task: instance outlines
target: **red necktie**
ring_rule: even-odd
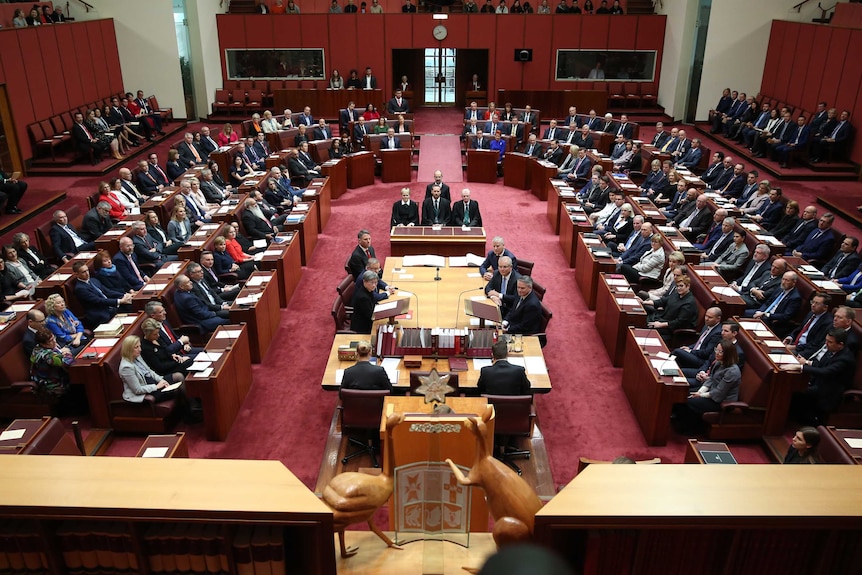
[[[171,343],[177,342],[176,341],[176,339],[171,332],[171,330],[167,328],[166,328],[163,323],[162,328],[162,329]]]
[[[805,334],[810,327],[813,322],[817,317],[813,315],[809,319],[804,325],[795,339],[793,343],[794,345],[798,345],[801,337]]]

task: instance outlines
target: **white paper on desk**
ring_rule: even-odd
[[[171,274],[175,274],[179,272],[182,266],[182,264],[178,263],[171,263],[170,265],[164,266],[159,271],[166,270]]]
[[[467,277],[472,278],[476,278],[481,277],[481,274],[477,272],[467,273]]]
[[[114,318],[119,320],[121,324],[128,325],[132,324],[133,323],[138,319],[137,316],[133,315],[125,315],[123,316],[117,316]]]
[[[749,331],[757,330],[763,328],[762,324],[758,322],[754,321],[740,321],[739,323],[740,327]]]
[[[610,278],[606,277],[605,280],[608,285],[613,286],[628,286],[630,285],[627,280],[619,278]]]
[[[602,244],[602,241],[596,238],[589,238],[583,237],[583,242],[588,245],[595,245]]]
[[[258,301],[251,295],[244,297],[235,299],[235,303],[239,305],[252,305]]]
[[[777,364],[800,364],[799,360],[794,356],[790,354],[769,354],[770,359]]]
[[[832,281],[828,280],[812,280],[812,283],[823,289],[830,290],[840,290],[842,289],[839,285]]]
[[[760,229],[760,226],[756,224],[752,223],[741,223],[740,225],[746,230],[754,232]]]
[[[711,291],[717,294],[727,296],[733,297],[739,294],[732,288],[725,286],[712,286]]]
[[[481,323],[481,318],[474,317],[470,317],[469,320],[469,325],[474,326],[479,326]]]
[[[277,249],[273,250],[267,250],[263,252],[258,252],[265,256],[279,256],[283,253],[281,249]]]
[[[339,385],[341,385],[343,378],[344,373],[345,369],[337,369],[335,373],[335,383]]]
[[[214,362],[219,360],[222,356],[223,352],[210,351],[212,352],[202,352],[198,354],[195,358],[196,361],[205,361]]]
[[[659,351],[654,354],[655,357],[663,360],[667,359],[672,356],[668,353],[663,351]]]
[[[375,305],[374,313],[385,311],[393,309],[397,306],[398,302],[389,302],[385,303]]]
[[[635,306],[640,305],[640,301],[635,298],[617,298],[618,303],[623,306]]]
[[[201,361],[196,358],[192,365],[187,370],[191,371],[199,372],[210,367],[212,362],[206,361]]]
[[[122,235],[127,230],[118,229],[116,230],[112,229],[107,231],[102,235],[107,236],[113,236]]]
[[[253,246],[257,248],[266,248],[268,244],[267,240],[265,239],[257,239],[253,241]]]
[[[71,276],[71,274],[61,273],[55,273],[54,275],[50,276],[49,280],[60,281],[64,281],[68,280]]]
[[[752,330],[754,334],[760,337],[764,337],[771,338],[774,334],[770,331],[766,329],[761,325],[756,329]]]
[[[485,367],[490,367],[492,364],[492,360],[488,358],[473,358],[472,361],[474,370],[480,370]]]
[[[774,348],[782,348],[786,346],[780,341],[771,339],[766,339],[768,340],[764,340],[764,342],[767,347]]]
[[[676,246],[681,248],[684,247],[693,247],[693,245],[689,241],[681,239],[671,238],[671,240]]]
[[[666,359],[650,358],[650,362],[653,368],[654,368],[661,373],[665,370],[674,369],[679,369],[674,358]]]
[[[473,301],[484,301],[486,298],[486,296],[472,296],[469,298]]]
[[[403,290],[399,290],[395,295],[399,297],[406,297],[408,298],[413,296],[414,294],[411,292]]]
[[[212,223],[208,223],[201,226],[200,226],[199,230],[205,230],[216,229],[222,226],[221,225],[221,224]]]
[[[266,283],[271,279],[267,276],[256,276],[247,280],[246,286],[259,286]]]
[[[216,213],[223,214],[229,213],[231,211],[232,207],[233,206],[223,206],[218,209]]]
[[[239,337],[242,331],[238,330],[224,330],[217,333],[215,337],[218,339],[234,339]]]
[[[205,242],[201,240],[195,240],[193,241],[187,241],[186,244],[193,247],[201,247]]]
[[[798,269],[804,273],[809,274],[822,274],[822,272],[815,267],[808,264],[798,266]]]
[[[168,447],[150,447],[145,450],[141,457],[146,458],[164,458],[168,451]]]
[[[661,215],[659,211],[650,209],[648,210],[644,210],[644,214],[650,216],[659,216]]]
[[[527,373],[534,375],[547,375],[547,367],[543,357],[539,356],[529,356],[524,358]]]
[[[456,256],[449,256],[448,260],[448,264],[450,268],[459,267],[468,267],[467,256],[460,257]]]
[[[117,344],[120,338],[98,338],[93,341],[91,345],[94,347],[111,347]]]
[[[699,268],[698,267],[697,272],[698,276],[713,277],[720,277],[720,274],[713,269]]]
[[[657,227],[661,232],[665,233],[669,232],[673,234],[677,232],[676,228],[672,226],[654,226]]]
[[[383,358],[379,365],[388,371],[394,370],[399,367],[401,362],[401,358],[397,357],[389,357],[387,358]]]
[[[398,381],[400,371],[397,369],[388,369],[384,367],[384,369],[391,384],[395,385]]]
[[[511,364],[516,365],[526,368],[525,358],[523,357],[516,357],[510,356],[505,359]]]
[[[96,256],[96,252],[80,252],[74,256],[73,259],[88,259],[92,258]]]
[[[251,257],[253,257],[253,261],[262,261],[262,260],[264,256],[264,252],[258,252]]]
[[[190,375],[195,377],[206,378],[210,376],[213,370],[214,369],[210,367],[200,371],[201,372],[191,373]]]
[[[25,312],[31,310],[35,304],[29,303],[20,303],[11,305],[8,309],[12,311],[19,312]]]
[[[27,429],[22,428],[20,429],[15,429],[3,431],[0,435],[0,441],[3,441],[19,439],[23,437]]]
[[[635,337],[637,345],[642,347],[647,346],[657,346],[661,345],[661,341],[659,338],[649,337]]]
[[[168,284],[164,283],[154,283],[150,282],[144,286],[145,291],[156,291],[161,290],[167,287]]]
[[[862,438],[846,438],[844,439],[848,446],[854,449],[858,449],[862,448]]]
[[[414,275],[412,274],[398,274],[396,279],[401,279],[405,280],[414,279]]]

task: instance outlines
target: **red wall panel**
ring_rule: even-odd
[[[38,37],[39,28],[26,28],[17,36],[21,52],[25,57],[25,69],[27,86],[30,96],[30,106],[17,114],[23,113],[25,122],[29,123],[37,119],[35,115],[50,115],[52,108],[44,71],[41,66],[42,58]]]
[[[802,96],[802,106],[809,111],[813,111],[816,107],[816,103],[823,100],[821,93],[821,83],[828,53],[829,41],[832,31],[829,27],[817,26],[811,26],[815,32],[808,61],[808,68]]]
[[[580,47],[584,49],[602,49],[608,47],[608,38],[609,24],[612,16],[591,16],[588,21],[584,19],[584,23],[581,29],[581,38]],[[619,18],[618,16],[612,18]]]
[[[123,90],[122,74],[118,51],[112,48],[116,46],[116,35],[113,20],[100,20],[103,43],[105,47],[106,67],[105,71],[109,81],[109,93],[114,94]]]
[[[847,29],[834,29],[829,42],[829,50],[827,54],[827,63],[825,67],[821,87],[821,92],[822,99],[834,104],[838,95],[838,88],[842,72],[842,65],[847,54],[851,31]]]
[[[273,24],[277,21],[273,18],[267,18],[261,19],[254,16],[246,16],[244,20],[246,44],[246,47],[253,48],[270,48],[274,46],[273,39]],[[321,31],[324,35],[326,31]]]
[[[84,100],[81,75],[76,72],[78,67],[75,46],[75,42],[73,36],[73,27],[65,26],[58,26],[56,32],[59,58],[63,68],[65,76],[65,85],[69,108],[82,104]]]
[[[494,85],[497,89],[507,89],[520,88],[522,84],[522,78],[531,75],[535,76],[545,71],[535,62],[514,62],[514,49],[530,48],[530,42],[524,38],[524,18],[498,18],[496,49],[496,77]]]
[[[83,92],[83,100],[80,104],[90,103],[98,97],[98,92],[95,86],[95,73],[89,40],[88,27],[75,27],[73,30],[73,37],[76,49],[77,65],[77,69],[81,79],[81,84]]]
[[[387,50],[396,49],[410,49],[414,47],[414,34],[412,25],[415,18],[409,14],[393,14],[384,17],[380,15],[369,15],[371,29],[385,30],[385,42]],[[459,43],[452,38],[466,38],[467,26],[465,21],[447,23],[449,35],[443,45],[447,47],[449,42]]]
[[[794,72],[794,63],[796,56],[796,51],[798,46],[797,42],[800,26],[794,25],[786,28],[783,40],[783,45],[777,69],[774,87],[776,94],[782,94],[782,100],[786,97],[791,77]]]
[[[96,92],[96,98],[100,98],[104,95],[110,92],[110,83],[109,78],[105,71],[107,67],[106,49],[102,35],[101,26],[88,26],[91,54],[93,64]]]
[[[65,86],[65,77],[61,62],[57,57],[58,49],[56,30],[62,27],[45,27],[49,33],[42,32],[39,36],[43,70],[47,84],[47,91],[50,96],[50,105],[48,109],[42,110],[37,109],[37,120],[69,109],[69,104]]]
[[[794,103],[798,105],[803,105],[803,93],[804,87],[807,82],[807,72],[809,68],[808,64],[815,35],[814,29],[808,26],[801,26],[798,32],[795,48],[795,53],[792,59],[791,66],[791,75],[788,87],[786,91],[786,101]]]
[[[609,25],[608,48],[614,50],[631,50],[635,49],[638,32],[637,19],[629,18],[621,18],[615,17],[609,19]]]
[[[847,50],[842,72],[839,81],[837,96],[834,104],[839,110],[844,109],[848,109],[852,113],[857,102],[860,82],[860,78],[862,78],[862,60],[859,55],[855,50]],[[857,42],[862,41],[862,31],[854,30],[850,32],[850,42]],[[849,47],[855,44],[848,44]]]
[[[783,37],[786,29],[790,23],[777,20],[773,22],[765,63],[764,72],[761,83],[761,93],[771,96],[775,95],[775,82],[778,64],[780,60],[783,46]]]
[[[363,29],[357,29],[354,25],[354,33],[348,38],[356,38],[357,32],[361,32],[360,36],[355,41],[357,45],[356,54],[357,60],[363,70],[368,66],[372,67],[373,75],[377,77],[378,87],[383,90],[383,97],[387,100],[393,84],[391,78],[391,71],[388,65],[391,58],[384,50],[384,39],[382,33],[375,34]],[[339,46],[341,39],[333,37],[331,46],[335,49]],[[339,17],[346,20],[350,19],[350,15]]]
[[[524,34],[528,47],[533,48],[533,61],[528,71],[524,76],[522,89],[531,90],[543,90],[548,89],[555,74],[556,58],[556,51],[551,49],[552,41],[552,35],[547,33],[547,22],[542,19],[529,18],[524,20],[525,25]]]

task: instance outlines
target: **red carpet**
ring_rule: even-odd
[[[448,183],[463,181],[462,160],[459,137],[455,135],[424,135],[421,139],[417,182],[432,182],[435,170],[441,170],[444,176],[444,181]]]

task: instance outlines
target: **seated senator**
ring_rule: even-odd
[[[172,353],[165,347],[160,344],[159,339],[162,324],[153,318],[147,318],[142,325],[143,338],[140,343],[141,347],[141,356],[146,364],[157,373],[165,373],[170,374],[174,381],[178,381],[177,375],[186,376],[190,367],[194,360],[187,356],[177,353]]]
[[[214,263],[213,268],[218,276],[229,273],[236,273],[239,280],[245,280],[257,269],[253,258],[249,257],[241,263],[236,262],[227,250],[227,240],[222,235],[214,239],[213,247]]]
[[[492,347],[492,366],[482,367],[477,387],[480,394],[504,395],[531,395],[530,383],[526,375],[525,368],[509,363],[507,359],[508,353],[508,344],[501,338]]]
[[[342,389],[381,390],[386,390],[391,391],[391,383],[387,374],[383,367],[370,364],[372,349],[370,342],[362,340],[357,345],[357,359],[356,364],[344,370],[341,386]]]
[[[124,387],[123,394],[123,400],[132,403],[143,403],[147,398],[156,404],[176,397],[179,410],[184,416],[187,423],[198,422],[199,418],[193,417],[183,384],[173,390],[164,391],[170,384],[184,381],[182,375],[177,373],[163,377],[149,367],[141,357],[141,342],[138,336],[130,335],[123,340],[121,350],[121,360],[119,366],[119,374]]]
[[[50,294],[45,302],[45,309],[46,313],[45,326],[56,338],[58,345],[68,348],[74,356],[90,342],[90,336],[85,330],[83,324],[66,306],[66,302],[60,294]]]
[[[67,367],[74,362],[74,357],[68,348],[61,348],[52,332],[46,329],[39,329],[35,335],[35,346],[30,358],[30,377],[37,385],[37,393],[44,398],[64,404],[69,390],[69,378]]]
[[[697,321],[697,304],[694,296],[690,290],[690,277],[682,276],[676,282],[676,291],[655,301],[655,309],[664,309],[648,316],[648,327],[657,330],[665,342],[670,342],[673,336],[674,331],[678,329],[695,329]]]
[[[715,361],[711,367],[709,376],[698,390],[690,395],[686,403],[675,406],[674,410],[680,431],[700,428],[701,423],[700,416],[705,413],[720,410],[723,401],[737,401],[741,379],[741,374],[738,362],[736,345],[731,341],[722,338],[716,346],[715,351]]]
[[[815,427],[806,426],[799,429],[795,434],[791,440],[791,444],[787,452],[783,461],[784,464],[812,464],[816,463],[816,451],[821,439],[819,431]]]
[[[532,277],[524,275],[517,278],[517,295],[501,295],[502,303],[510,308],[502,324],[507,334],[514,334],[531,335],[542,332],[542,312],[541,303],[534,291]]]

